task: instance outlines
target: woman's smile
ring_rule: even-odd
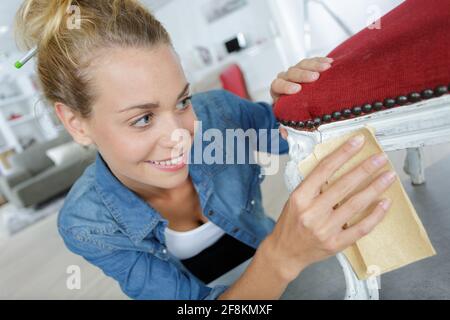
[[[179,156],[175,158],[170,159],[161,161],[145,161],[148,163],[152,166],[163,171],[165,171],[172,172],[177,171],[185,167],[187,162],[186,157],[186,153],[184,153]]]

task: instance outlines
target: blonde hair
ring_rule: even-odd
[[[89,117],[95,97],[88,70],[93,60],[95,53],[102,49],[118,47],[151,47],[161,44],[171,45],[170,36],[160,22],[144,7],[138,1],[132,0],[26,0],[22,5],[17,13],[15,25],[17,42],[19,46],[28,49],[38,46],[37,71],[42,89],[47,100],[51,103],[61,102],[82,116]]]

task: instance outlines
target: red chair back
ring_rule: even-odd
[[[227,90],[243,98],[250,100],[250,95],[249,95],[245,79],[241,69],[237,64],[232,64],[223,71],[220,75],[220,79],[223,89]]]

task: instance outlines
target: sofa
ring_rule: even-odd
[[[9,202],[19,207],[36,207],[59,195],[61,195],[70,189],[73,184],[82,174],[88,165],[94,161],[96,153],[94,148],[80,146],[75,144],[69,133],[63,132],[56,138],[48,141],[34,144],[21,153],[15,155],[10,159],[15,171],[10,175],[0,177],[0,191]],[[72,148],[70,156],[61,159],[60,163],[56,164],[49,156],[49,150],[65,145]],[[74,151],[73,146],[79,148]]]

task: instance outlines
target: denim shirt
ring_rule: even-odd
[[[118,180],[111,172],[101,156],[98,152],[95,162],[88,167],[72,187],[58,216],[58,230],[69,250],[81,256],[118,282],[123,292],[132,299],[182,299],[186,300],[215,299],[229,287],[223,285],[209,287],[187,270],[179,260],[168,252],[165,243],[164,231],[168,223],[154,208]],[[221,228],[229,235],[256,249],[260,243],[272,230],[275,222],[266,215],[262,206],[260,184],[264,178],[258,164],[222,164],[190,163],[188,168],[191,179],[198,194],[203,214],[212,222]],[[228,129],[278,129],[279,124],[272,113],[272,107],[265,103],[253,103],[221,90],[215,91],[194,95],[192,99],[193,107],[199,121],[202,121],[202,130],[194,134],[196,138],[206,130],[213,128],[223,133]],[[268,143],[278,143],[280,154],[287,153],[289,147],[276,130],[276,135],[268,133]],[[194,145],[191,150],[191,163],[194,150]]]

